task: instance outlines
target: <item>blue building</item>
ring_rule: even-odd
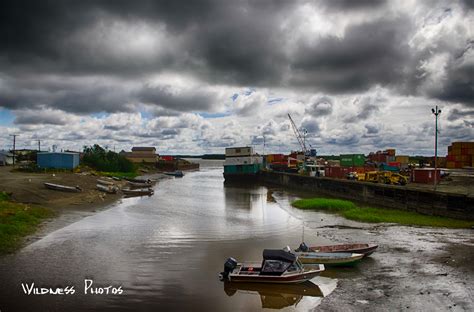
[[[39,168],[47,168],[68,169],[72,169],[76,168],[79,164],[79,153],[63,152],[42,152],[37,154],[37,164]]]

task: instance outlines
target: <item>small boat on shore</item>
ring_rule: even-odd
[[[359,262],[364,256],[363,254],[351,253],[332,253],[310,252],[297,252],[295,253],[303,264],[323,264],[327,266],[352,266]]]
[[[374,244],[356,243],[351,244],[344,244],[330,245],[314,246],[308,247],[308,251],[328,253],[339,253],[343,252],[348,253],[354,253],[363,254],[365,257],[371,255],[378,247],[378,245]]]
[[[144,188],[148,188],[153,184],[149,183],[145,183],[133,182],[128,182],[129,187],[135,189]]]
[[[96,188],[101,191],[111,194],[114,194],[118,192],[119,188],[116,186],[112,184],[113,185],[110,185],[96,184]]]
[[[143,183],[150,184],[150,185],[155,183],[153,182],[157,182],[150,179],[143,179],[129,178],[125,178],[126,181],[136,183]]]
[[[45,187],[49,189],[54,190],[68,192],[82,192],[82,189],[78,186],[73,187],[69,186],[62,185],[58,184],[50,183],[44,183]]]
[[[234,258],[228,258],[224,265],[224,271],[219,276],[221,280],[226,280],[232,282],[246,282],[269,283],[302,283],[315,277],[324,271],[324,265],[319,264],[317,268],[304,268],[296,255],[290,252],[283,250],[277,250],[265,249],[263,252],[263,261],[260,263],[238,263]]]
[[[151,196],[154,194],[154,190],[150,188],[146,189],[122,189],[122,193],[127,197],[140,196]]]
[[[100,179],[97,179],[97,184],[106,185],[108,185],[111,186],[115,184],[111,181],[104,180]]]
[[[182,171],[178,170],[177,171],[171,172],[164,172],[165,175],[173,176],[178,177],[183,177],[184,175],[184,173]]]

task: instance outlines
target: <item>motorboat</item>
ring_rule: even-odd
[[[263,261],[254,263],[239,263],[233,258],[228,258],[224,265],[224,272],[220,273],[220,279],[232,282],[247,282],[270,283],[301,283],[309,280],[320,274],[325,269],[323,264],[319,264],[311,268],[307,268],[303,266],[296,255],[286,250],[263,249]]]

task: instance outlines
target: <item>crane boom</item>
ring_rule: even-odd
[[[302,149],[304,154],[306,155],[307,151],[304,138],[303,137],[297,128],[290,114],[288,112],[288,115],[292,128],[299,143]]]

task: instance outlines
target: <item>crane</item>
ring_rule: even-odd
[[[293,120],[290,114],[288,112],[288,116],[294,132],[299,144],[300,144],[301,147],[304,154],[305,155],[307,154],[307,150],[306,145],[304,138],[301,134],[299,130],[297,129],[296,125]]]

